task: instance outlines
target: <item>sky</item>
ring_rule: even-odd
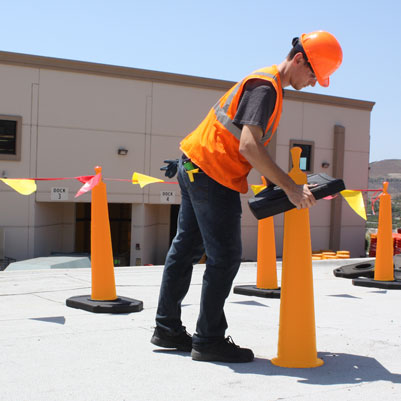
[[[186,0],[67,0],[1,0],[2,16],[0,26],[0,50],[5,51],[145,69],[233,81],[238,81],[257,68],[279,63],[287,56],[293,37],[320,29],[331,32],[339,41],[343,50],[343,64],[333,75],[328,89],[316,85],[302,90],[308,92],[375,102],[371,117],[370,162],[388,159],[401,159],[401,22],[401,1],[397,0],[275,1],[259,0],[204,0],[198,1]]]

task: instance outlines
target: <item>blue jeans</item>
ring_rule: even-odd
[[[188,175],[180,160],[178,171],[178,179],[181,189],[182,199],[178,217],[177,233],[167,254],[160,291],[156,320],[157,326],[167,330],[172,334],[185,330],[181,320],[181,303],[188,291],[190,285],[193,268],[193,264],[197,263],[205,252],[207,257],[206,268],[203,277],[200,305],[200,311],[193,340],[194,343],[211,343],[224,338],[227,324],[223,308],[240,265],[242,251],[240,222],[242,213],[239,193],[219,184],[202,172],[194,174],[194,182],[190,182]]]

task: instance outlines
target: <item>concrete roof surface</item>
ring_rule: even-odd
[[[351,280],[333,277],[333,268],[356,261],[313,261],[317,355],[324,360],[324,365],[318,368],[294,369],[277,367],[269,361],[277,355],[280,300],[247,296],[231,293],[227,300],[225,310],[229,326],[227,332],[238,345],[251,348],[255,354],[255,361],[244,364],[230,364],[193,361],[188,353],[159,349],[150,343],[154,327],[154,321],[163,266],[144,266],[115,268],[117,295],[144,301],[144,309],[140,312],[128,314],[100,314],[67,307],[65,303],[67,298],[91,293],[91,273],[89,268],[76,269],[0,271],[0,401],[43,401],[52,400],[97,401],[150,400],[154,401],[229,400],[306,400],[310,401],[353,400],[401,400],[401,291],[352,286]],[[191,286],[183,303],[182,320],[191,334],[195,330],[204,265],[196,265]],[[256,263],[243,263],[233,285],[256,283]],[[281,263],[278,263],[278,276],[281,276]]]

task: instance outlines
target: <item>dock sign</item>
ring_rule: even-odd
[[[161,191],[160,194],[160,202],[163,203],[175,203],[175,198],[176,192],[174,191]]]
[[[68,197],[69,193],[68,188],[62,187],[52,187],[51,190],[51,200],[56,201],[64,201],[68,200]]]

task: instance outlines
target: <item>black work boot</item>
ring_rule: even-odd
[[[172,335],[168,333],[168,331],[163,329],[159,327],[156,327],[153,335],[151,339],[151,343],[160,347],[179,350],[180,351],[191,352],[192,346],[192,337],[187,333],[185,329],[180,333],[176,335]]]
[[[226,362],[233,363],[240,363],[251,362],[254,358],[253,352],[249,349],[240,347],[236,345],[230,336],[212,344],[194,344],[192,350],[191,355],[193,360],[202,361]]]

